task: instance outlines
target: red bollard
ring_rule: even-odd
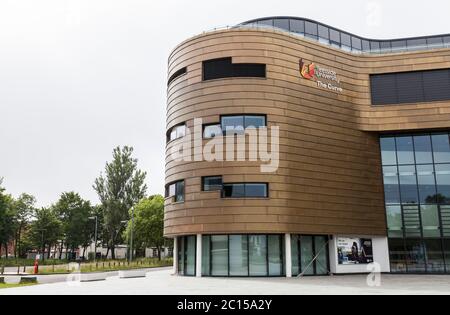
[[[39,262],[36,258],[34,265],[34,274],[38,274],[39,272]]]

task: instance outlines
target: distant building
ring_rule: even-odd
[[[0,257],[6,257],[6,253],[8,253],[8,257],[13,256],[14,254],[14,250],[15,248],[14,243],[12,240],[8,245],[7,250],[4,246],[4,244],[1,248]]]

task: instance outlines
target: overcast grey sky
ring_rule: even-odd
[[[162,193],[164,184],[166,68],[168,54],[179,42],[207,30],[265,16],[284,15],[308,17],[363,36],[374,38],[389,38],[450,33],[450,2],[445,0],[411,1],[382,0],[378,1],[348,0],[334,1],[250,0],[0,0],[0,177],[5,177],[4,185],[15,197],[23,191],[37,196],[40,207],[56,201],[61,192],[74,190],[95,203],[99,202],[91,185],[103,169],[106,161],[111,159],[112,149],[118,145],[133,145],[141,168],[148,172],[149,193]]]

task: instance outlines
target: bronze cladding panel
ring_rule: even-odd
[[[281,32],[266,30],[226,30],[201,35],[186,41],[177,47],[169,58],[169,77],[183,66],[188,68],[187,74],[175,80],[168,88],[167,129],[185,121],[192,127],[194,118],[203,118],[205,123],[219,122],[220,115],[227,114],[258,113],[267,114],[269,126],[280,126],[280,167],[276,173],[266,174],[260,172],[259,163],[249,162],[172,162],[168,157],[171,147],[181,139],[167,145],[166,183],[182,179],[186,181],[186,202],[177,204],[167,198],[165,208],[165,236],[170,237],[189,234],[271,233],[387,235],[379,144],[379,133],[386,132],[450,128],[450,102],[371,107],[369,74],[444,68],[450,68],[450,50],[446,49],[409,53],[382,55],[354,55]],[[267,63],[267,79],[234,78],[202,82],[202,60],[232,56],[235,63]],[[218,192],[201,192],[201,176],[223,175],[224,182],[270,182],[270,199],[223,200]],[[299,58],[338,72],[344,91],[341,95],[318,88],[316,83],[300,78]]]

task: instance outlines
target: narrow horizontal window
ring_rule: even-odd
[[[268,183],[234,183],[232,184],[224,184],[223,187],[222,197],[225,198],[268,198]]]
[[[209,177],[203,177],[202,180],[202,190],[205,191],[221,191],[223,186],[222,183],[222,176],[211,176]]]
[[[205,81],[217,79],[239,77],[245,77],[252,78],[250,77],[262,78],[266,77],[266,64],[250,63],[232,64],[232,58],[224,58],[222,59],[217,59],[205,61],[203,63],[203,80]]]
[[[216,137],[217,136],[221,136],[222,134],[222,129],[220,124],[213,124],[209,125],[204,125],[203,128],[203,138],[206,139],[211,139]]]
[[[168,131],[167,136],[167,142],[173,141],[180,138],[184,137],[186,134],[186,126],[184,123],[183,125],[179,125],[172,128]]]
[[[187,67],[185,67],[177,71],[170,77],[168,81],[168,85],[169,85],[175,80],[179,77],[187,73]]]
[[[418,103],[450,100],[450,69],[440,69],[436,70],[432,70],[409,72],[371,75],[371,82],[372,104],[377,105],[402,104],[411,103]]]
[[[165,197],[168,198],[174,198],[175,203],[176,202],[184,202],[185,187],[185,183],[184,180],[180,181],[179,181],[166,185],[166,189]]]
[[[243,116],[237,115],[231,116],[221,116],[221,127],[224,135],[228,135],[239,134],[239,135],[244,134],[245,130],[249,128],[261,128],[267,126],[266,117],[265,115],[247,115]]]

